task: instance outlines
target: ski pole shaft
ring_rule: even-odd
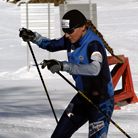
[[[56,114],[53,107],[51,100],[49,95],[44,81],[39,68],[34,54],[33,50],[29,41],[27,42],[30,50],[35,63],[39,74],[41,80],[46,94],[50,104],[52,110],[56,121],[58,125],[58,120],[56,116]]]
[[[104,116],[118,128],[126,137],[131,138],[126,132],[122,129],[110,118],[97,106],[84,94],[75,86],[65,77],[59,72],[56,73],[58,74],[67,82],[80,94],[90,103]]]

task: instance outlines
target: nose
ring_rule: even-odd
[[[67,38],[70,36],[67,32],[65,35],[66,39]]]

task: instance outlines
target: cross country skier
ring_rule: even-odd
[[[111,74],[109,68],[105,47],[113,54],[113,51],[108,45],[101,34],[94,26],[91,21],[86,19],[86,18],[80,11],[76,10],[71,10],[64,15],[62,19],[62,29],[65,35],[58,40],[55,39],[51,40],[47,38],[41,36],[39,33],[23,28],[19,35],[23,38],[24,41],[31,41],[36,44],[41,48],[53,52],[61,50],[67,50],[68,61],[58,61],[54,59],[48,60],[43,60],[46,64],[48,69],[53,73],[60,71],[65,71],[72,75],[76,83],[76,87],[81,91],[99,107],[107,116],[111,118],[114,107],[114,95],[113,84],[111,78]],[[78,93],[74,97],[71,101],[68,106],[65,110],[62,116],[51,137],[52,138],[70,138],[74,132],[78,130],[82,125],[89,121],[89,138],[106,138],[107,136],[109,126],[109,122],[105,116],[104,116]],[[41,67],[44,68],[44,63]]]

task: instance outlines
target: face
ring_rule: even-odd
[[[85,25],[81,26],[83,27],[75,28],[73,33],[69,34],[70,33],[65,33],[65,37],[69,39],[71,42],[71,43],[75,43],[76,42],[85,34],[87,30],[86,31]]]

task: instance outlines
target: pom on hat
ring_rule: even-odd
[[[62,29],[65,33],[66,32],[71,29],[75,27],[75,28],[83,26],[86,22],[86,18],[80,11],[73,9],[75,10],[71,10],[66,13],[65,14],[62,19]]]

